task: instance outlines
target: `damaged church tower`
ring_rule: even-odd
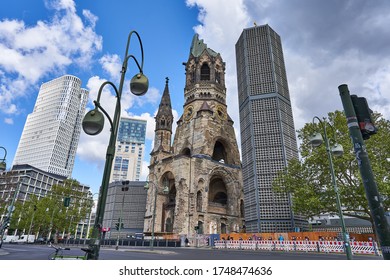
[[[240,156],[232,120],[227,113],[225,78],[225,65],[220,54],[210,49],[196,34],[193,39],[188,60],[185,64],[186,80],[184,96],[183,114],[177,122],[177,126],[172,144],[172,129],[173,119],[169,89],[167,80],[157,115],[156,114],[155,139],[149,168],[150,172],[147,180],[149,184],[147,207],[145,217],[144,232],[149,234],[153,231],[157,234],[165,233],[194,235],[196,232],[201,234],[229,233],[242,231],[244,223],[244,205]]]

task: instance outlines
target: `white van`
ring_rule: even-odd
[[[34,243],[35,239],[35,235],[22,235],[17,241],[16,239],[16,243]]]
[[[3,243],[14,243],[18,240],[18,236],[11,235],[7,235],[3,237]]]

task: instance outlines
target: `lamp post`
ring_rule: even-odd
[[[371,213],[375,230],[377,234],[382,252],[383,257],[386,261],[390,259],[390,224],[386,218],[385,209],[382,202],[382,198],[378,190],[378,188],[368,155],[359,123],[348,87],[345,83],[338,87],[344,110],[350,135],[363,184],[365,190],[366,196]],[[368,129],[366,122],[365,129]]]
[[[6,160],[7,151],[4,147],[0,146],[0,148],[4,150],[4,156],[2,160],[1,158],[0,165],[0,171],[5,171],[6,169],[6,164],[5,160]]]
[[[333,165],[332,154],[336,156],[342,156],[343,152],[343,149],[341,145],[336,143],[331,147],[330,146],[329,141],[327,136],[326,125],[329,125],[333,130],[333,127],[324,119],[323,121],[319,118],[316,115],[313,119],[313,124],[316,118],[322,127],[323,131],[327,154],[328,154],[329,163],[331,174],[332,182],[334,189],[336,197],[336,203],[341,224],[342,232],[346,254],[348,260],[352,260],[352,254],[349,241],[349,236],[347,232],[343,215],[338,188]],[[312,146],[317,147],[321,145],[323,141],[322,135],[320,133],[316,133],[310,138],[310,142]]]
[[[130,84],[130,89],[132,93],[138,96],[145,94],[147,92],[149,83],[147,78],[143,73],[143,67],[144,59],[142,42],[139,34],[135,31],[131,31],[128,37],[125,55],[122,66],[119,88],[118,90],[112,82],[107,81],[102,84],[99,90],[97,100],[94,100],[95,108],[86,114],[82,122],[82,126],[85,133],[91,135],[97,135],[103,130],[104,122],[104,114],[110,122],[111,128],[111,134],[106,154],[106,158],[102,181],[100,189],[95,222],[87,256],[88,259],[98,259],[99,257],[100,246],[102,237],[102,231],[103,219],[112,163],[115,151],[115,145],[119,123],[121,108],[120,102],[122,94],[123,87],[128,61],[131,57],[134,60],[140,72],[132,78]],[[111,85],[115,92],[117,98],[113,121],[108,114],[100,104],[100,96],[105,85]],[[139,41],[142,58],[141,66],[134,56],[128,54],[130,43],[130,38],[135,33]]]
[[[3,236],[5,228],[8,227],[9,220],[8,215],[7,216],[4,220],[3,224],[0,225],[0,249],[2,245]],[[0,162],[0,171],[5,171],[6,169],[6,164],[5,160],[6,160],[7,151],[4,147],[0,146],[0,148],[4,150],[4,157]]]
[[[125,198],[125,194],[129,189],[128,184],[129,186],[130,181],[128,180],[124,180],[126,181],[122,181],[122,186],[123,184],[121,191],[122,189],[123,194],[122,199],[122,203],[121,207],[120,216],[118,220],[118,232],[116,244],[116,248],[114,249],[118,250],[119,244],[119,238],[121,229],[123,225],[123,217],[122,219],[124,204]]]
[[[155,226],[156,206],[157,202],[158,190],[158,183],[157,185],[152,182],[148,181],[148,178],[152,175],[156,177],[156,181],[157,181],[157,177],[155,174],[151,173],[147,176],[147,178],[145,187],[145,190],[149,190],[149,186],[150,182],[153,186],[154,188],[154,201],[152,217],[152,227],[151,238],[151,242],[150,246],[152,251],[153,249],[154,244]],[[165,176],[163,183],[163,194],[167,194],[169,193],[169,189],[168,182],[167,178]]]

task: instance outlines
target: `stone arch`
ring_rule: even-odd
[[[229,199],[228,194],[228,190],[224,180],[219,176],[213,176],[210,181],[209,185],[208,196],[208,212],[222,215],[226,215],[227,213],[227,207]]]
[[[162,225],[162,231],[165,232],[173,232],[174,227],[175,223],[175,218],[176,198],[177,200],[176,193],[177,195],[175,183],[174,176],[172,172],[168,171],[168,172],[164,173],[162,177],[161,178],[161,184],[160,189],[163,190],[167,187],[168,187],[168,193],[164,195],[166,196],[163,206]]]

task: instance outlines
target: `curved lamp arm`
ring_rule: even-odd
[[[144,57],[143,47],[142,42],[140,36],[137,31],[134,31],[134,30],[129,33],[128,38],[125,54],[125,58],[124,60],[122,72],[123,71],[125,72],[127,68],[127,63],[129,58],[131,57],[136,63],[140,71],[140,73],[143,73]],[[128,55],[128,49],[129,51],[131,36],[135,33],[137,37],[140,45],[141,53],[141,57],[142,59],[141,64],[140,66],[136,58],[132,55]]]
[[[5,160],[7,155],[7,151],[4,147],[0,146],[0,148],[2,148],[3,149],[5,154],[4,153],[4,158],[2,160],[4,161]]]

